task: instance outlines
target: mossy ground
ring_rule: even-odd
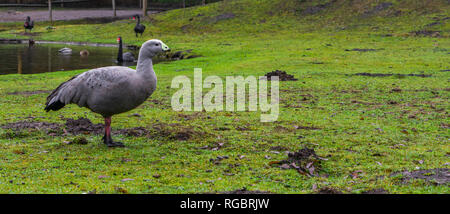
[[[143,38],[134,38],[133,21],[122,20],[106,24],[91,24],[72,22],[56,22],[55,30],[48,32],[45,28],[49,23],[36,23],[37,40],[80,41],[114,43],[117,36],[121,35],[127,43],[139,45],[149,38],[161,39],[174,50],[192,49],[203,57],[154,65],[159,80],[157,91],[141,107],[113,118],[113,128],[129,128],[141,126],[154,131],[157,126],[169,133],[180,128],[191,130],[192,136],[187,140],[177,140],[155,131],[153,137],[140,137],[114,136],[126,144],[125,148],[108,148],[101,143],[101,136],[87,135],[88,144],[64,144],[76,136],[49,136],[43,131],[12,133],[8,130],[0,129],[0,193],[81,193],[94,191],[98,193],[188,193],[229,191],[243,188],[278,193],[312,193],[324,186],[351,193],[357,193],[381,187],[391,193],[449,193],[448,185],[438,185],[418,179],[404,184],[399,176],[389,177],[394,172],[417,169],[448,168],[449,142],[449,86],[449,63],[449,6],[447,1],[393,1],[393,6],[372,14],[367,12],[375,7],[377,1],[358,1],[353,4],[342,1],[336,1],[315,14],[305,15],[301,12],[315,4],[310,1],[285,1],[243,0],[170,11],[151,16],[144,22],[148,28]],[[171,95],[178,89],[170,89],[171,81],[177,75],[193,76],[193,68],[203,68],[203,76],[251,75],[260,76],[277,69],[294,75],[299,81],[280,82],[280,113],[278,121],[271,123],[259,122],[261,112],[174,112],[170,104]],[[74,105],[69,105],[57,112],[44,113],[43,109],[47,94],[9,94],[18,91],[51,90],[72,76],[86,70],[27,75],[0,75],[0,124],[29,120],[64,123],[66,118],[86,117],[96,123],[103,122],[101,117]],[[270,161],[287,159],[285,152],[275,153],[269,148],[281,145],[293,152],[306,146],[314,149],[319,155],[329,160],[323,162],[319,173],[329,177],[306,177],[291,169],[285,170],[268,165]],[[0,38],[27,37],[15,34],[23,31],[22,23],[0,24]],[[351,75],[362,72],[375,73],[428,74],[433,76],[425,78],[410,76],[371,77]],[[439,36],[413,36],[410,32],[424,29],[440,31]],[[230,156],[217,165],[209,160],[219,156]],[[378,50],[369,52],[348,51],[354,48],[369,48]],[[200,149],[206,146],[215,147],[220,143],[224,143],[218,150]],[[221,19],[220,14],[234,13],[234,18]],[[319,129],[302,129],[298,126],[315,127]],[[441,23],[428,27],[426,25],[437,21]],[[129,116],[136,113],[142,117]]]

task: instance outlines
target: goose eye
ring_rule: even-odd
[[[159,46],[159,44],[155,44],[155,46]]]

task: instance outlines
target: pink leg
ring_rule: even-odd
[[[111,117],[105,117],[105,134],[103,139],[105,144],[110,147],[124,147],[124,145],[123,144],[119,142],[115,142],[112,140],[111,133]]]
[[[111,117],[106,117],[104,118],[105,122],[105,138],[107,139],[111,139]]]

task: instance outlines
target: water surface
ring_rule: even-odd
[[[106,66],[119,65],[115,62],[116,60],[118,51],[118,47],[107,47],[67,45],[51,44],[36,44],[30,47],[26,44],[0,44],[0,74],[12,74],[16,73],[23,74],[29,74],[70,70],[83,69],[89,69]],[[68,47],[72,49],[72,55],[69,56],[59,55],[58,50],[65,47]],[[89,50],[89,56],[80,56],[80,50]],[[129,66],[136,65],[136,63],[128,63],[124,66]],[[129,51],[138,56],[137,52],[124,49],[124,51]]]

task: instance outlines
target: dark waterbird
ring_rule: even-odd
[[[137,22],[136,25],[134,29],[136,36],[137,38],[138,36],[138,34],[141,34],[141,38],[143,33],[144,33],[146,27],[144,25],[140,24],[140,17],[139,15],[135,15],[134,17],[133,15],[133,20],[136,20],[137,18]]]
[[[114,142],[111,137],[111,117],[116,114],[127,112],[137,107],[145,101],[156,89],[157,79],[153,67],[152,58],[161,52],[170,50],[169,47],[159,40],[154,39],[148,41],[143,44],[140,50],[136,70],[127,67],[119,66],[115,66],[103,67],[90,70],[75,76],[60,85],[47,97],[46,106],[44,110],[48,111],[52,110],[56,111],[62,108],[67,104],[74,103],[81,107],[85,107],[103,116],[105,121],[105,133],[102,141],[109,147],[124,147],[123,143],[119,142]]]
[[[30,15],[29,17],[28,15],[25,22],[24,23],[25,32],[27,29],[31,31],[33,29],[34,25],[34,21],[31,21]]]
[[[118,53],[117,60],[119,63],[124,62],[134,62],[135,60],[134,54],[130,52],[123,53],[123,49],[122,38],[119,36],[117,39],[117,40],[119,44],[119,48]]]

